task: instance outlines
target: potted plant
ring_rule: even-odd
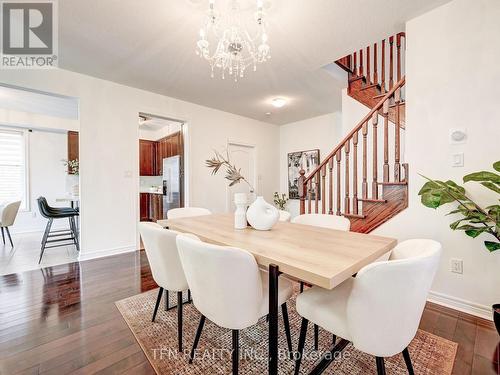
[[[496,251],[500,249],[500,204],[493,204],[484,208],[472,200],[467,194],[465,188],[450,180],[446,181],[433,180],[424,176],[428,180],[423,186],[419,192],[421,198],[421,202],[427,207],[435,209],[445,204],[452,203],[458,203],[457,207],[447,214],[458,214],[462,216],[458,219],[449,225],[452,230],[463,230],[467,236],[475,238],[482,234],[490,236],[484,242],[485,248],[491,252]],[[482,171],[469,174],[463,177],[463,182],[466,183],[472,181],[477,182],[486,188],[500,195],[500,174],[490,171]],[[492,307],[496,328],[500,335],[500,304],[494,304]],[[500,160],[492,164],[495,171],[500,173]]]
[[[68,175],[70,175],[74,176],[73,178],[76,182],[71,187],[71,194],[75,196],[79,196],[79,161],[78,159],[75,159],[71,160],[62,160],[64,165],[67,169],[68,171]]]

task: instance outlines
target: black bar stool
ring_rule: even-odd
[[[65,246],[72,244],[76,246],[77,251],[79,251],[79,239],[75,219],[75,217],[79,215],[78,211],[72,208],[67,207],[61,208],[52,207],[48,205],[47,200],[43,197],[39,197],[37,200],[40,212],[42,216],[48,219],[47,225],[42,239],[40,257],[38,262],[40,265],[45,249],[49,248]],[[51,231],[52,224],[54,219],[63,219],[66,218],[69,220],[69,229]],[[50,243],[54,243],[53,245],[47,246]],[[69,244],[68,241],[72,241]]]

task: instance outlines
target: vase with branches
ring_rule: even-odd
[[[274,200],[274,204],[281,210],[285,210],[287,202],[288,202],[288,197],[283,192],[281,195],[277,192],[274,192],[274,197],[273,195]]]

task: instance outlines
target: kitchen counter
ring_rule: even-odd
[[[156,194],[163,195],[163,192],[161,191],[151,191],[148,189],[140,189],[140,193]]]

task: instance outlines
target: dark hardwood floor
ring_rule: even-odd
[[[144,252],[137,252],[102,259],[56,266],[44,269],[0,277],[0,374],[92,374],[96,373],[153,374],[153,370],[115,306],[114,301],[155,288]],[[427,304],[420,328],[459,343],[459,347],[454,369],[454,374],[498,374],[499,343],[500,339],[494,328],[493,323],[433,304]]]

